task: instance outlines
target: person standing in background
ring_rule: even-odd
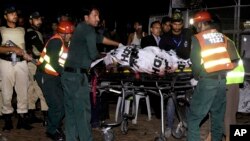
[[[134,32],[129,34],[128,38],[127,45],[132,45],[136,46],[141,47],[141,38],[145,37],[147,35],[142,29],[142,24],[140,22],[136,21],[135,23],[134,21],[134,30],[135,30]]]
[[[162,32],[161,36],[166,36],[166,34],[168,34],[171,30],[171,18],[167,16],[166,16],[162,18],[161,22]]]
[[[177,56],[183,59],[189,59],[190,55],[191,45],[191,36],[193,35],[190,29],[182,27],[184,26],[184,24],[183,17],[181,12],[179,11],[175,11],[172,16],[170,24],[171,28],[169,32],[163,34],[159,45],[160,48],[166,51],[173,50],[176,52]],[[174,102],[172,97],[169,97],[166,101],[166,112],[167,122],[165,133],[165,137],[169,137],[171,135],[173,126],[174,124],[175,111],[175,107]],[[173,73],[174,72],[176,68],[172,68],[166,71],[169,73]],[[167,19],[162,19],[167,21],[164,23],[168,25],[169,21],[168,17]]]
[[[28,114],[29,112],[29,122],[32,123],[39,123],[43,122],[43,126],[47,125],[47,115],[48,107],[40,87],[38,86],[37,82],[34,77],[37,67],[33,62],[28,62],[29,76],[30,83],[29,84],[28,91],[29,109]],[[39,29],[41,27],[42,23],[42,18],[39,12],[36,11],[31,14],[29,18],[30,27],[27,30],[25,36],[26,47],[27,53],[31,55],[34,59],[39,59],[41,53],[44,46],[43,37]],[[38,118],[35,114],[36,108],[36,103],[39,98],[40,100],[41,107],[40,107],[44,117],[43,120]]]

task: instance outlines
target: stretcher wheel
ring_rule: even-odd
[[[185,135],[186,129],[181,121],[177,126],[176,128],[173,128],[172,133],[173,137],[178,138],[176,139],[180,139]]]
[[[128,120],[123,120],[121,124],[121,128],[122,134],[125,134],[123,135],[127,134],[128,130]]]
[[[162,135],[158,137],[156,137],[154,141],[166,141],[166,138]]]
[[[105,132],[103,134],[104,141],[114,141],[114,133],[112,129],[110,129]]]

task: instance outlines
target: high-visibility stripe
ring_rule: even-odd
[[[201,54],[202,57],[205,57],[210,56],[216,53],[220,53],[227,52],[226,48],[224,47],[216,47],[218,48],[207,49],[206,51],[202,51]]]
[[[223,59],[209,61],[205,63],[204,62],[204,67],[205,69],[214,67],[219,65],[228,64],[226,63],[231,63],[231,60],[228,58],[221,58]]]

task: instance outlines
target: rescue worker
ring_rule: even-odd
[[[6,25],[0,27],[0,38],[1,46],[5,46],[8,42],[9,47],[15,46],[15,48],[10,50],[16,50],[17,56],[13,58],[11,56],[16,54],[10,53],[0,54],[0,73],[2,81],[1,87],[2,91],[3,103],[3,107],[2,111],[5,122],[3,130],[9,130],[13,129],[13,126],[11,118],[14,111],[11,103],[13,94],[13,88],[14,86],[17,96],[17,108],[18,118],[17,127],[18,129],[22,128],[28,130],[32,128],[27,122],[28,102],[28,97],[27,93],[28,87],[28,69],[26,60],[22,57],[25,53],[25,41],[24,37],[25,35],[25,31],[23,27],[17,27],[16,24],[18,20],[18,16],[15,7],[11,6],[12,7],[7,7],[4,11],[4,17],[6,21]],[[2,47],[1,51],[6,51],[6,47]],[[16,47],[22,48],[22,51],[18,50]]]
[[[87,77],[87,73],[91,63],[94,60],[98,57],[98,53],[96,45],[98,43],[103,43],[109,45],[118,46],[119,43],[111,40],[95,32],[95,27],[99,26],[98,25],[99,20],[99,9],[93,6],[89,6],[83,10],[83,21],[78,24],[72,36],[71,44],[69,48],[68,57],[65,64],[64,72],[62,75],[62,82],[64,91],[65,101],[65,119],[66,141],[77,141],[75,140],[83,141],[93,141],[90,122],[91,116],[90,93],[89,83]]]
[[[229,132],[230,134],[229,126],[232,124],[236,124],[236,114],[238,110],[239,98],[239,84],[243,83],[244,81],[245,70],[244,69],[243,61],[240,59],[237,64],[237,67],[231,71],[227,73],[226,80],[227,87],[226,100],[226,110],[224,118],[224,126],[225,130],[224,133],[225,141],[229,141],[230,140],[229,136],[230,136]],[[213,19],[216,23],[217,20],[218,25],[217,23],[218,27],[217,30],[219,31],[223,30],[220,28],[222,28],[220,19],[216,16],[214,16]],[[205,141],[211,141],[211,134],[210,132]],[[239,54],[238,55],[239,57]]]
[[[64,97],[63,92],[60,75],[62,74],[64,63],[67,56],[67,51],[71,36],[74,30],[74,24],[68,21],[63,21],[59,23],[57,28],[57,32],[54,36],[49,39],[44,48],[38,61],[38,67],[37,71],[36,76],[37,81],[42,90],[49,108],[48,111],[48,123],[46,132],[47,136],[54,140],[59,141],[64,141],[64,135],[61,127],[63,118],[65,114],[64,107]]]
[[[204,117],[210,112],[211,118],[211,132],[213,141],[221,141],[223,133],[224,116],[225,112],[226,104],[226,73],[231,70],[235,68],[239,59],[236,48],[231,40],[227,37],[221,33],[216,30],[216,25],[210,13],[206,11],[198,11],[194,16],[194,25],[196,29],[198,34],[192,37],[192,41],[191,52],[190,58],[192,62],[192,72],[196,80],[198,80],[198,83],[194,91],[190,104],[190,108],[187,117],[188,132],[187,137],[188,141],[200,141],[200,128],[199,126]]]
[[[35,63],[29,62],[28,61],[29,76],[29,80],[28,95],[29,107],[28,105],[29,111],[28,110],[29,116],[29,122],[32,123],[39,123],[43,122],[43,126],[47,125],[47,115],[48,107],[40,87],[38,85],[35,79],[34,78],[35,73],[37,68]],[[42,23],[42,18],[39,12],[36,11],[31,14],[29,18],[30,27],[28,28],[26,33],[25,36],[26,47],[27,53],[31,55],[34,59],[39,59],[39,58],[44,46],[43,37],[39,29],[41,27]],[[41,110],[44,116],[43,120],[39,118],[35,115],[36,107],[36,103],[39,97],[40,100]]]

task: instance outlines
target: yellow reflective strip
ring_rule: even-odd
[[[225,47],[216,47],[218,48],[209,49],[201,52],[201,56],[204,57],[210,56],[214,54],[219,53],[226,52],[227,51]]]
[[[60,57],[63,52],[63,49],[62,47],[59,53],[59,55]]]
[[[204,68],[210,68],[215,66],[224,64],[231,63],[230,59],[229,58],[226,58],[217,60],[211,61],[209,61],[204,63]]]
[[[45,55],[44,58],[46,62],[50,63],[50,57],[47,55]]]
[[[67,53],[63,53],[61,56],[61,58],[66,59],[67,59],[67,55],[69,55]]]
[[[238,63],[238,67],[240,65],[243,65],[243,61],[240,59]]]
[[[46,64],[45,67],[47,69],[51,71],[56,72],[50,64]]]
[[[229,78],[236,77],[244,77],[245,75],[245,73],[243,72],[237,72],[231,71],[227,73],[227,77],[231,77]]]
[[[39,63],[40,61],[42,63],[44,60],[44,58],[40,57],[39,59]]]

